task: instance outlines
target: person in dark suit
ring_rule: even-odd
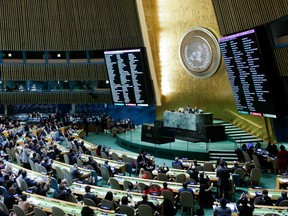
[[[37,182],[36,186],[34,188],[33,186],[32,193],[33,193],[44,196],[46,196],[46,194],[50,189],[50,188],[49,184],[47,184],[44,182]]]
[[[138,171],[142,168],[146,169],[144,168],[146,168],[148,159],[147,159],[145,155],[145,151],[142,150],[138,156],[137,157],[137,165]]]
[[[58,190],[55,190],[53,196],[54,199],[57,199],[66,201],[68,200],[68,196],[72,193],[71,189],[67,188],[63,185],[60,185]]]
[[[40,164],[44,167],[45,167],[48,173],[51,172],[52,172],[52,159],[51,161],[48,157],[46,158],[45,158],[43,162]]]
[[[224,192],[224,198],[226,198],[228,197],[229,183],[230,173],[226,166],[225,168],[225,164],[222,160],[220,163],[220,167],[217,168],[216,173],[216,174],[218,178],[217,184],[218,186],[218,197],[221,198],[222,198]]]
[[[248,200],[245,194],[246,193],[242,193],[242,194],[239,200],[237,201],[236,206],[238,210],[239,214],[239,216],[253,216],[254,207],[254,203],[250,201],[250,205],[248,205]]]
[[[282,191],[281,193],[281,197],[278,198],[275,204],[277,206],[279,206],[280,202],[284,200],[288,200],[287,193],[286,191]]]
[[[214,216],[230,216],[231,214],[231,210],[230,208],[225,205],[227,205],[227,201],[225,199],[221,198],[220,200],[220,204],[219,208],[218,205],[214,210]]]
[[[85,190],[86,194],[83,195],[83,199],[86,198],[93,200],[96,205],[98,205],[100,202],[96,195],[95,195],[90,192],[91,188],[88,184],[85,188]]]
[[[148,197],[147,194],[143,194],[142,197],[142,201],[140,201],[138,202],[138,206],[142,205],[140,204],[145,204],[151,207],[153,211],[153,212],[158,210],[159,206],[155,206],[152,202],[148,201]]]
[[[15,192],[15,188],[11,187],[10,187],[8,191],[8,193],[4,194],[4,203],[8,209],[12,209],[14,204],[18,204],[18,199],[14,196],[16,191]]]

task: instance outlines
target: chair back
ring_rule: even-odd
[[[172,163],[172,167],[175,169],[182,169],[182,166],[180,164],[176,163]]]
[[[131,176],[132,172],[133,174],[133,169],[131,164],[129,163],[125,163],[126,172]]]
[[[63,168],[62,170],[63,174],[71,175],[70,174],[70,173],[67,169]]]
[[[240,178],[241,181],[244,181],[245,179],[245,172],[243,168],[237,168],[234,172],[234,174],[238,174]]]
[[[6,147],[5,149],[10,159],[13,160],[12,150],[10,148]]]
[[[161,195],[162,197],[163,195],[164,199],[168,199],[169,200],[173,203],[174,203],[174,195],[171,191],[167,190],[162,190]]]
[[[205,162],[203,168],[203,170],[209,172],[207,171],[211,172],[215,171],[215,168],[214,168],[212,163],[210,162]]]
[[[256,168],[261,168],[262,167],[260,163],[259,159],[257,155],[253,154],[252,157],[254,164]]]
[[[110,174],[107,167],[103,166],[101,166],[100,169],[101,175],[103,179],[102,180],[102,184],[104,183],[104,179],[107,183],[110,177]]]
[[[35,168],[35,164],[30,158],[29,160],[30,166],[32,171],[36,171]]]
[[[180,199],[181,211],[181,215],[183,212],[183,208],[191,208],[191,216],[193,212],[194,202],[194,196],[191,192],[185,191],[184,191],[180,193]]]
[[[234,174],[232,174],[232,178],[234,182],[234,183],[236,186],[240,186],[240,178],[239,174],[232,173]]]
[[[16,158],[17,164],[18,166],[22,166],[22,163],[20,159],[20,156],[17,152],[16,154]]]
[[[66,173],[63,175],[64,177],[65,180],[66,178],[67,184],[68,187],[72,185],[72,180],[70,175],[67,175]]]
[[[97,157],[97,155],[95,151],[93,150],[90,151],[91,155],[92,156]]]
[[[102,199],[101,202],[101,208],[105,209],[109,210],[108,209],[112,210],[116,210],[114,208],[113,201],[108,200],[104,199]]]
[[[79,167],[83,167],[83,162],[78,158],[76,159],[77,163],[78,168]]]
[[[26,191],[28,188],[27,183],[22,179],[19,180],[20,185],[20,189],[23,191]]]
[[[69,194],[68,197],[68,201],[74,203],[78,203],[77,199],[76,198],[73,194]]]
[[[60,180],[64,179],[64,174],[62,170],[59,166],[56,166],[56,171],[57,179],[62,179]]]
[[[286,206],[287,208],[288,204],[288,200],[282,200],[279,204],[279,206]]]
[[[39,173],[40,173],[40,164],[38,163],[34,163],[35,171]]]
[[[4,203],[0,201],[0,207],[2,208],[3,212],[7,214],[8,215],[9,215],[9,211],[7,207]]]
[[[46,215],[45,211],[42,210],[42,209],[38,207],[35,207],[33,208],[35,216],[47,216],[47,213]]]
[[[117,153],[113,152],[112,152],[111,156],[112,154],[112,160],[116,160],[115,161],[119,160],[119,157]]]
[[[13,206],[13,212],[16,213],[17,216],[26,216],[24,212],[21,207],[15,204]]]
[[[82,154],[84,152],[82,146],[78,146],[78,150],[80,154],[81,153]]]
[[[128,216],[134,216],[135,214],[135,209],[127,205],[121,205],[119,206],[120,212],[120,214],[124,214]]]
[[[0,186],[1,195],[3,196],[9,192],[7,190],[4,186]]]
[[[94,180],[94,184],[97,185],[99,184],[97,183],[103,179],[101,176],[98,176],[95,170],[91,170],[91,174]]]
[[[153,176],[151,172],[149,171],[145,171],[143,172],[147,175],[148,179],[153,179]]]
[[[83,201],[85,205],[97,207],[96,203],[91,199],[87,198],[83,198]]]
[[[129,156],[122,154],[122,161],[126,163],[127,163],[127,157]],[[132,165],[132,164],[131,163],[131,165]]]
[[[160,194],[161,186],[157,184],[156,184],[154,184],[150,185],[157,189],[157,190]]]
[[[251,184],[255,183],[254,182],[258,185],[260,184],[261,172],[263,171],[259,168],[254,168],[251,170],[250,177]]]
[[[105,159],[109,159],[108,158],[105,152],[102,151],[101,153],[101,157]]]
[[[164,173],[158,173],[157,178],[157,180],[162,181],[169,181],[169,180],[168,176]]]
[[[250,162],[251,162],[251,160],[250,156],[247,152],[243,151],[242,152],[244,157],[245,163]]]
[[[254,200],[254,205],[261,205],[263,203],[262,198],[263,197],[256,197]]]
[[[119,182],[116,178],[112,177],[110,177],[109,180],[111,189],[121,190]]]
[[[228,179],[229,184],[228,195],[230,196],[230,200],[233,201],[235,192],[235,185],[233,180],[232,179]]]
[[[54,206],[52,208],[52,216],[65,216],[65,213],[61,208]]]
[[[55,189],[53,190],[58,190],[59,188],[57,180],[53,177],[50,177],[51,183],[51,188]]]
[[[146,185],[145,183],[141,182],[139,182],[138,185],[141,191],[142,192]]]
[[[153,216],[153,211],[151,207],[145,204],[142,204],[138,206],[138,215],[141,216]]]
[[[128,191],[126,190],[130,188],[129,187],[130,184],[133,185],[131,181],[125,180],[124,179],[123,185],[124,191]]]
[[[47,174],[47,170],[44,166],[40,165],[39,164],[40,173],[47,175],[45,174]]]
[[[69,155],[64,154],[63,157],[64,157],[64,161],[66,164],[70,164],[70,160],[68,156]]]
[[[186,178],[186,175],[183,173],[181,173],[177,175],[175,179],[176,182],[181,183],[185,182]]]

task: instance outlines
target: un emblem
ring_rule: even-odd
[[[211,32],[204,28],[196,27],[198,28],[194,28],[186,33],[181,40],[179,48],[179,54],[180,60],[182,64],[186,71],[193,76],[199,78],[206,78],[212,76],[217,70],[219,66],[221,57],[217,39],[215,37]]]

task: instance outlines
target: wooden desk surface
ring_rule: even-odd
[[[65,169],[70,172],[70,168],[71,170],[72,165],[64,163],[54,160],[52,164],[52,169],[55,170],[56,170],[56,166],[60,167],[61,169]],[[83,173],[82,176],[82,178],[85,178],[91,175],[91,171],[87,169],[84,169],[80,167],[78,167],[79,171]]]
[[[30,194],[26,193],[28,197],[28,199],[27,200],[35,204],[35,206],[39,207],[45,211],[48,212],[52,213],[52,207],[55,206],[60,208],[67,214],[78,216],[81,216],[81,211],[84,206],[84,205],[76,203],[69,202],[51,198],[34,194]],[[113,211],[109,211],[102,209],[94,207],[89,207],[93,209],[96,215],[109,215],[113,216],[116,215]]]
[[[109,188],[100,187],[91,185],[89,185],[91,188],[91,193],[95,194],[98,198],[103,199],[105,198],[107,192],[110,191],[113,193],[114,200],[116,201],[121,200],[123,196],[127,196],[127,192],[122,190],[117,190]],[[86,194],[85,189],[85,187],[88,185],[76,183],[75,182],[69,188],[74,192],[72,193],[82,195]],[[148,200],[152,202],[156,205],[157,201],[158,202],[160,206],[163,203],[164,199],[164,197],[162,196],[158,196],[148,195]],[[129,193],[131,194],[136,205],[139,201],[142,201],[142,193],[138,193],[133,192]]]
[[[138,178],[126,176],[122,176],[116,175],[114,177],[118,180],[120,185],[122,185],[124,184],[124,180],[128,180],[129,181],[134,185],[141,182],[147,185],[151,184],[155,184],[160,186],[162,189],[164,181],[162,181],[147,179]],[[182,183],[171,182],[167,182],[168,186],[168,187],[172,189],[174,193],[178,193],[179,189],[182,188]],[[199,192],[199,185],[189,185],[193,190],[196,196]]]

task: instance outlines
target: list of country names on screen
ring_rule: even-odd
[[[269,88],[268,81],[266,76],[267,72],[266,72],[261,59],[261,53],[257,42],[257,38],[254,29],[225,37],[219,39],[220,44],[220,48],[223,55],[226,67],[231,84],[233,92],[236,105],[239,111],[243,111],[256,112],[260,109],[264,102],[269,102]]]
[[[141,49],[133,49],[129,50],[104,51],[108,74],[111,87],[112,97],[115,104],[132,105],[143,104],[147,103],[147,99],[145,95],[145,79],[143,63]]]

